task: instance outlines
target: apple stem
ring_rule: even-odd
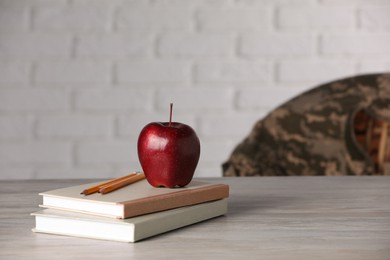
[[[173,103],[170,103],[170,114],[169,123],[169,127],[171,127],[172,117]]]

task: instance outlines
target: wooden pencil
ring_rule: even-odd
[[[132,173],[127,175],[126,175],[112,180],[101,183],[95,186],[93,186],[82,191],[80,194],[89,195],[98,192],[103,186],[107,185],[112,184],[119,181],[125,180],[136,175],[138,173]]]
[[[145,175],[142,173],[138,173],[128,178],[111,183],[104,186],[99,189],[99,193],[104,194],[108,193],[123,187],[136,182],[145,178]]]

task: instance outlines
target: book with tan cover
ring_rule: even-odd
[[[140,181],[107,194],[103,194],[97,193],[89,195],[80,194],[80,192],[87,188],[100,183],[92,183],[58,189],[40,193],[44,199],[41,207],[59,209],[122,219],[160,211],[222,199],[229,197],[229,186],[225,184],[214,184],[205,182],[193,181],[185,187],[169,189],[170,188],[154,188],[145,180]]]

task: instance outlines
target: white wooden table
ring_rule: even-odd
[[[29,214],[37,209],[41,199],[37,192],[89,182],[92,180],[45,180],[23,181],[0,181],[0,259],[185,259],[366,259],[390,259],[390,177],[247,177],[245,178],[231,178],[201,179],[213,182],[226,183],[230,185],[229,213],[224,216],[167,233],[133,244],[32,233],[31,229],[34,225],[34,219]]]

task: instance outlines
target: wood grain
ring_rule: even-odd
[[[55,256],[56,259],[100,259],[108,255],[113,259],[123,258],[150,259],[182,259],[186,256],[197,259],[390,259],[390,177],[376,176],[345,176],[341,177],[260,177],[199,179],[217,183],[225,183],[230,185],[229,211],[227,215],[161,235],[133,244],[32,233],[31,229],[34,225],[34,218],[28,214],[39,209],[37,205],[42,202],[37,192],[90,182],[95,180],[44,180],[22,181],[1,181],[0,186],[0,259],[12,258],[49,259]]]

